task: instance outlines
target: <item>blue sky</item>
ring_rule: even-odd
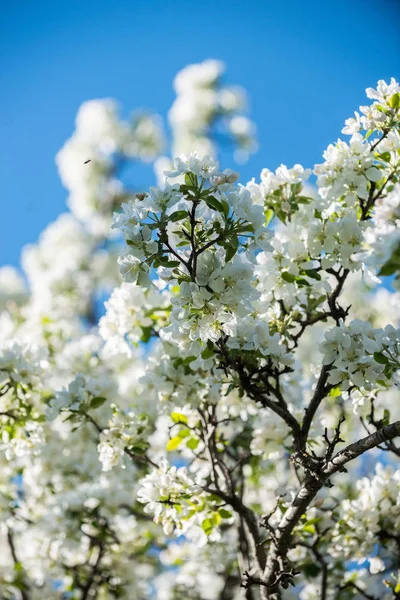
[[[145,106],[156,110],[165,116],[173,99],[172,78],[186,64],[212,57],[226,61],[228,82],[242,84],[251,96],[251,115],[259,127],[260,150],[246,165],[239,168],[242,181],[258,175],[262,167],[274,168],[283,162],[290,166],[296,162],[309,166],[319,161],[324,147],[339,136],[343,121],[363,102],[365,87],[375,84],[379,78],[400,77],[400,5],[397,0],[312,0],[308,1],[234,0],[169,0],[71,0],[64,2],[25,0],[0,0],[0,81],[0,166],[2,233],[0,237],[0,264],[18,264],[21,246],[35,241],[43,228],[65,209],[66,192],[60,183],[54,161],[55,154],[72,131],[75,114],[81,102],[95,97],[114,97],[120,101],[126,114],[136,107]],[[148,173],[140,173],[139,188],[151,183]]]

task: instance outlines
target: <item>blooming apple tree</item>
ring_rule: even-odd
[[[169,134],[163,131],[160,118],[143,111],[123,122],[113,100],[93,100],[80,107],[74,133],[56,157],[61,176],[69,194],[69,210],[46,229],[37,244],[23,250],[22,265],[28,283],[11,267],[0,268],[0,596],[2,600],[179,599],[208,600],[336,600],[400,598],[400,294],[397,287],[400,270],[400,85],[394,80],[366,90],[370,102],[344,124],[345,139],[330,145],[314,169],[281,166],[274,172],[264,168],[259,179],[240,185],[237,171],[219,168],[217,157],[221,137],[232,145],[236,159],[243,160],[257,148],[254,125],[245,114],[245,91],[224,84],[222,63],[211,60],[181,70],[175,81],[176,99],[169,114]],[[121,164],[154,161],[158,187],[132,189],[123,182]],[[174,159],[161,155],[169,138]]]

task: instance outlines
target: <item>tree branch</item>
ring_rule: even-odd
[[[11,529],[7,528],[7,540],[10,551],[13,561],[15,568],[18,564],[22,566],[18,558],[14,541],[13,535]],[[24,572],[20,573],[19,572],[20,580],[22,584],[21,588],[19,588],[21,595],[22,600],[30,600],[31,597],[29,591],[29,587],[25,579]]]
[[[301,451],[305,448],[309,432],[315,415],[322,401],[325,397],[328,391],[327,382],[329,374],[329,366],[324,365],[321,370],[320,374],[314,394],[308,406],[305,411],[305,415],[301,429]]]
[[[386,426],[350,445],[336,454],[327,464],[324,470],[326,476],[325,479],[328,478],[335,473],[343,468],[345,464],[353,460],[367,451],[378,446],[382,443],[389,441],[400,435],[400,421],[395,422]]]
[[[284,566],[291,539],[292,531],[313,500],[329,478],[337,472],[343,470],[345,465],[367,451],[379,445],[400,435],[400,421],[397,421],[351,444],[339,452],[314,472],[308,472],[302,486],[282,518],[277,528],[268,553],[266,567],[263,579],[266,585],[270,588],[267,596],[269,600],[279,600],[280,592],[278,584],[271,586]]]
[[[231,359],[228,350],[224,341],[220,340],[218,345],[221,355],[227,366],[238,374],[241,386],[248,396],[256,402],[260,402],[264,407],[269,408],[284,420],[293,433],[295,441],[299,438],[301,431],[300,425],[294,416],[289,412],[283,399],[279,394],[279,390],[270,389],[278,398],[278,402],[273,401],[268,395],[268,390],[264,380],[261,381],[265,387],[265,391],[260,389],[251,381],[251,375],[247,375],[243,365],[237,360]]]
[[[241,499],[236,495],[227,494],[219,489],[216,489],[205,487],[204,490],[209,493],[218,496],[233,508],[243,520],[250,534],[253,546],[252,551],[257,559],[261,569],[265,569],[266,555],[262,542],[258,525],[257,519],[253,511],[243,503]]]
[[[81,600],[87,600],[91,595],[91,589],[95,582],[96,577],[99,573],[101,560],[103,556],[104,550],[102,544],[97,545],[98,551],[96,559],[94,563],[91,567],[91,570],[88,579],[86,583],[82,589]]]

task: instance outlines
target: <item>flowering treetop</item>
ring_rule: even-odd
[[[70,213],[62,216],[44,232],[38,244],[24,250],[23,263],[30,289],[9,266],[0,270],[0,428],[2,441],[0,491],[1,530],[0,592],[6,600],[144,598],[211,600],[269,599],[336,600],[395,598],[400,594],[399,567],[400,483],[399,409],[400,317],[396,275],[400,270],[398,228],[400,193],[400,86],[393,80],[366,91],[371,103],[346,122],[343,132],[349,139],[329,146],[315,169],[280,166],[243,185],[235,171],[220,168],[216,157],[221,127],[242,153],[255,148],[253,127],[242,114],[244,93],[221,82],[222,65],[216,60],[185,68],[175,79],[177,98],[170,113],[174,159],[157,158],[158,186],[142,192],[125,188],[118,171],[121,160],[152,160],[161,150],[163,136],[157,118],[142,114],[130,123],[120,121],[113,101],[91,101],[79,110],[76,133],[57,156],[61,174],[69,192]],[[95,293],[114,288],[100,317],[96,311]],[[383,283],[394,274],[392,291]]]

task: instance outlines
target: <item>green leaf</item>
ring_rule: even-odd
[[[384,152],[380,154],[379,153],[378,158],[381,160],[385,162],[390,162],[391,158],[391,156],[390,152]]]
[[[199,444],[200,440],[196,438],[190,438],[187,442],[186,444],[188,448],[192,449],[190,450],[195,450]]]
[[[83,426],[83,422],[79,422],[81,423],[78,423],[78,425],[76,425],[71,429],[71,433],[73,433],[79,429]]]
[[[389,106],[394,109],[396,109],[400,108],[400,93],[398,92],[394,94],[393,94],[389,100]]]
[[[182,438],[178,435],[176,436],[175,436],[169,440],[166,447],[167,451],[172,451],[178,448],[181,443],[183,438]]]
[[[234,383],[230,383],[227,390],[225,394],[225,396],[228,396],[235,388],[236,387]]]
[[[304,278],[302,277],[296,277],[296,283],[300,286],[311,286],[310,282]]]
[[[337,387],[334,387],[330,390],[329,395],[331,397],[338,397],[342,394],[341,389],[339,386],[335,386]]]
[[[149,327],[143,327],[142,330],[142,334],[141,341],[145,343],[146,343],[151,339],[153,331],[153,329],[150,325]]]
[[[316,517],[311,519],[310,519],[306,521],[305,525],[312,525],[316,524],[320,522],[322,518],[320,517]]]
[[[230,519],[232,517],[232,513],[229,511],[223,508],[222,508],[218,511],[222,518],[226,519]]]
[[[176,412],[172,412],[170,416],[174,423],[179,423],[186,424],[188,423],[188,419],[187,416],[181,413]]]
[[[227,262],[228,262],[234,257],[237,252],[239,246],[239,242],[237,237],[235,236],[230,239],[226,249],[225,260]]]
[[[104,397],[94,397],[90,402],[90,407],[94,409],[95,409],[101,406],[105,403],[107,399]]]
[[[191,188],[196,187],[197,187],[198,180],[197,182],[197,176],[192,173],[186,173],[184,179],[186,186]]]
[[[202,523],[202,528],[203,530],[206,534],[208,536],[210,535],[213,529],[213,525],[212,521],[208,518],[206,518]]]
[[[184,428],[179,431],[178,436],[179,438],[183,439],[190,436],[191,434],[191,433],[190,429],[186,428]]]
[[[385,365],[389,364],[389,359],[381,352],[375,352],[373,356],[374,356],[374,359],[377,363]]]
[[[28,590],[26,583],[23,580],[19,578],[14,580],[12,585],[18,589],[22,591],[24,591]]]
[[[284,224],[286,223],[287,215],[284,211],[280,210],[279,209],[276,213],[276,215]]]
[[[74,422],[78,420],[79,416],[79,415],[75,413],[70,413],[69,416],[64,419],[63,418],[63,422],[67,422],[69,421]]]
[[[391,415],[389,410],[388,409],[384,409],[383,415],[383,419],[382,419],[384,426],[388,425],[390,422]]]
[[[214,210],[215,210],[224,214],[224,207],[222,203],[213,196],[208,196],[204,199],[207,205],[208,206]]]
[[[269,208],[265,210],[265,226],[267,226],[270,222],[274,214],[274,213],[273,209]]]
[[[325,296],[322,296],[322,295],[314,299],[310,300],[309,305],[309,309],[310,311],[314,311],[319,305],[325,301]]]
[[[168,256],[161,254],[160,253],[157,257],[158,261],[164,266],[167,266],[169,261]]]
[[[321,569],[319,565],[317,564],[309,564],[305,565],[302,565],[302,572],[303,572],[309,577],[315,577],[320,573]]]
[[[217,512],[213,514],[212,519],[213,524],[217,526],[221,523],[221,514],[220,516],[219,512]]]
[[[179,221],[188,217],[188,215],[187,211],[181,210],[179,210],[174,212],[168,216],[168,220],[175,222]]]
[[[213,357],[215,353],[213,348],[211,349],[207,347],[203,352],[202,351],[201,357],[206,360],[207,359]]]
[[[182,364],[182,365],[186,366],[188,365],[196,359],[196,357],[194,356],[190,356],[183,359]]]
[[[135,445],[131,447],[130,448],[133,454],[140,455],[146,454],[145,453],[147,448],[147,444],[146,443],[146,447],[138,446],[140,445]]]
[[[400,265],[399,265],[391,260],[390,260],[386,263],[385,263],[381,269],[378,274],[380,276],[390,276],[400,270]]]
[[[303,273],[306,276],[315,279],[319,281],[321,280],[321,277],[317,270],[312,269],[310,270],[304,270]]]
[[[225,218],[226,219],[228,218],[230,210],[230,206],[227,201],[223,200],[222,199],[221,203],[223,207],[223,210]]]
[[[291,283],[295,282],[296,278],[294,275],[288,272],[283,272],[281,275],[282,279],[287,282],[290,283]]]

